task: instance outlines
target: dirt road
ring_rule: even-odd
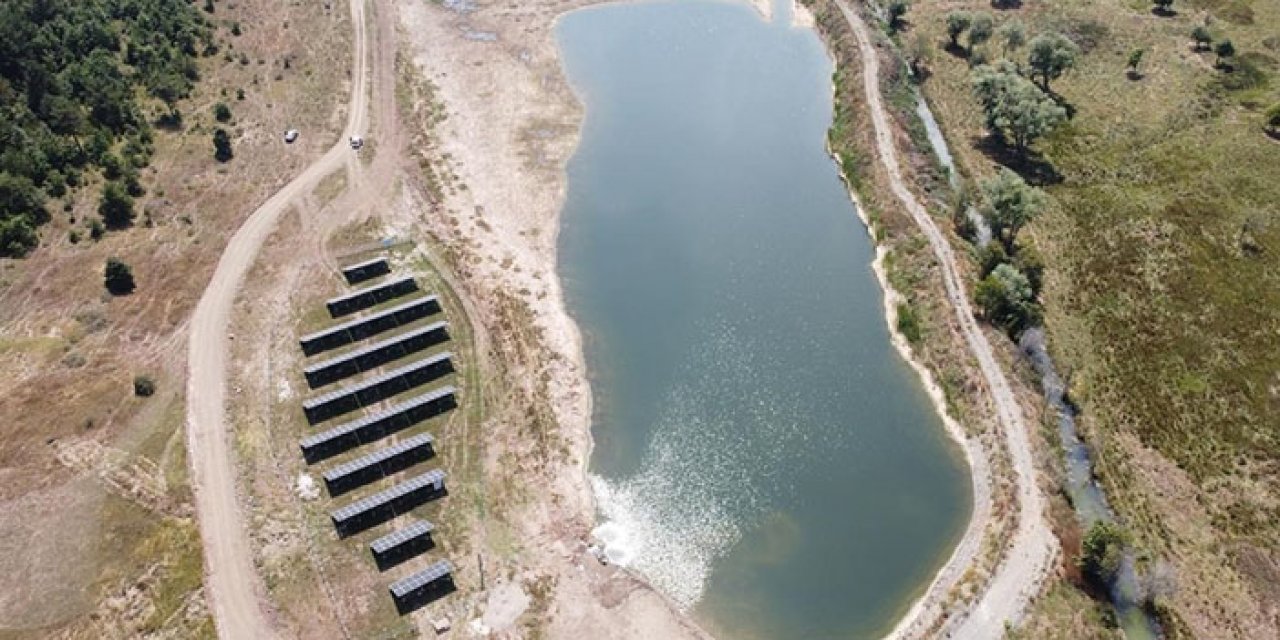
[[[880,89],[878,57],[862,18],[848,6],[847,0],[836,0],[860,46],[865,95],[870,106],[879,157],[889,177],[891,189],[925,235],[940,266],[947,295],[969,349],[976,358],[992,400],[1016,480],[1018,526],[1008,545],[1006,554],[976,602],[966,611],[954,613],[945,628],[953,638],[990,638],[1003,636],[1005,623],[1018,623],[1056,558],[1057,544],[1045,518],[1046,502],[1037,485],[1028,427],[1010,385],[973,313],[951,245],[905,183]],[[954,554],[925,593],[890,635],[896,638],[918,637],[932,622],[948,592],[974,561],[979,545],[971,538],[982,535],[984,527],[971,526]]]
[[[345,165],[353,155],[346,139],[364,130],[367,118],[368,78],[365,8],[361,0],[350,1],[353,31],[353,70],[346,128],[337,142],[324,155],[254,211],[232,237],[220,259],[213,276],[195,310],[190,324],[187,393],[187,432],[195,500],[204,551],[206,594],[220,638],[237,640],[275,637],[263,605],[262,591],[236,496],[236,465],[231,451],[232,431],[226,420],[226,362],[229,349],[227,329],[231,309],[242,281],[279,218],[295,198],[310,191],[327,174]]]

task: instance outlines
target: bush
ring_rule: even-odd
[[[136,289],[136,285],[130,266],[118,259],[113,257],[108,259],[105,266],[104,281],[105,286],[109,293],[116,296],[128,295]]]
[[[1277,103],[1268,110],[1265,115],[1264,126],[1269,132],[1276,133],[1280,133],[1280,103]]]
[[[1097,520],[1087,531],[1082,544],[1082,552],[1079,562],[1079,568],[1087,579],[1096,586],[1105,589],[1109,589],[1121,565],[1127,536],[1119,526],[1113,523]]]
[[[911,304],[903,302],[897,305],[897,314],[896,327],[899,333],[903,335],[910,344],[915,344],[919,343],[922,337],[922,332],[918,315],[915,309]]]
[[[215,150],[215,159],[220,162],[229,162],[234,156],[232,151],[230,137],[226,130],[217,127],[213,134],[213,143]]]
[[[1212,34],[1206,26],[1201,25],[1193,28],[1191,34],[1192,38],[1195,43],[1195,49],[1198,51],[1204,51],[1209,49],[1213,39]]]
[[[903,19],[909,8],[909,3],[905,0],[893,0],[889,3],[887,12],[888,16],[888,25],[891,32],[895,32],[901,27]]]
[[[105,233],[105,228],[100,219],[95,219],[90,222],[90,236],[92,240],[97,241],[103,237]]]
[[[228,105],[222,102],[219,102],[214,105],[213,112],[216,120],[221,123],[225,123],[230,121],[232,117],[232,113]]]
[[[133,381],[133,387],[135,395],[141,397],[150,397],[155,393],[156,389],[155,383],[149,376],[143,375],[137,375]]]

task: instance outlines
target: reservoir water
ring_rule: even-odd
[[[601,524],[596,532],[611,559],[638,572],[721,638],[859,638],[884,633],[926,585],[960,536],[972,504],[968,474],[917,378],[892,347],[872,269],[873,248],[823,146],[831,118],[831,63],[814,31],[791,27],[785,5],[768,24],[746,4],[690,0],[601,6],[564,15],[556,30],[567,75],[587,109],[580,145],[571,163],[560,241],[560,266],[572,312],[584,334],[595,403],[591,468]]]

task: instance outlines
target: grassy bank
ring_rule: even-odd
[[[919,0],[908,13],[901,41],[924,49],[930,75],[923,88],[939,114],[963,172],[975,179],[991,175],[998,163],[1011,160],[988,140],[980,107],[970,88],[970,63],[978,58],[1026,60],[1026,50],[1007,52],[998,40],[977,47],[973,56],[946,46],[945,14],[956,9],[990,13],[998,26],[1016,19],[1026,24],[1027,36],[1055,32],[1069,37],[1081,50],[1075,65],[1052,88],[1075,116],[1033,147],[1032,161],[1016,168],[1033,169],[1052,198],[1050,208],[1027,232],[1048,263],[1043,297],[1052,350],[1066,374],[1108,496],[1133,532],[1145,566],[1163,558],[1175,566],[1178,588],[1158,601],[1173,637],[1271,637],[1277,633],[1277,553],[1280,542],[1280,480],[1275,472],[1280,448],[1280,277],[1275,203],[1280,201],[1280,144],[1263,130],[1263,111],[1280,99],[1275,77],[1280,53],[1280,6],[1261,2],[1175,2],[1171,14],[1156,13],[1149,2],[1110,0],[1086,4],[1031,4],[998,11],[986,3]],[[1195,45],[1191,33],[1204,25],[1215,43],[1232,40],[1236,55],[1223,57]],[[1135,71],[1126,71],[1129,58],[1136,49],[1145,51]]]

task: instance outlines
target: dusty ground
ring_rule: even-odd
[[[148,194],[139,199],[136,227],[90,242],[83,228],[98,205],[93,188],[49,207],[58,214],[42,230],[42,247],[25,260],[0,260],[0,366],[7,372],[0,384],[0,478],[0,537],[6,550],[0,569],[23,589],[5,589],[0,600],[0,637],[111,637],[175,634],[180,637],[207,635],[212,629],[200,589],[201,559],[194,533],[181,433],[186,322],[228,236],[258,201],[277,188],[281,179],[305,165],[341,116],[332,101],[319,99],[346,69],[347,13],[283,3],[243,0],[217,3],[214,18],[223,50],[200,61],[203,80],[190,100],[180,103],[186,128],[179,132],[157,130],[154,163],[141,177]],[[234,115],[230,126],[236,158],[226,166],[214,162],[209,140],[214,102],[227,101]],[[103,296],[101,269],[106,256],[119,256],[133,267],[139,291],[122,299]],[[135,398],[130,383],[137,374],[149,375],[158,383],[156,396]],[[278,133],[290,125],[306,132],[296,146],[281,145]],[[83,241],[69,243],[70,229],[79,229]],[[241,24],[241,36],[230,34],[233,21]]]

